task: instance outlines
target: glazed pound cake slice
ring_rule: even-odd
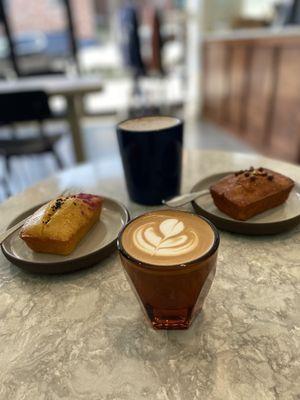
[[[288,197],[294,185],[294,181],[285,176],[268,169],[260,167],[256,169],[250,166],[250,170],[240,171],[225,177],[210,187],[210,192],[216,207],[226,214],[235,219],[244,221],[260,213],[284,203]]]
[[[26,222],[20,232],[20,236],[32,250],[38,252],[62,255],[68,255],[73,251],[79,242],[90,229],[99,219],[103,201],[101,197],[94,195],[80,193],[76,195],[67,197],[60,197],[48,203],[36,211]]]

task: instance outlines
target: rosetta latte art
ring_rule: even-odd
[[[199,242],[199,238],[193,230],[189,228],[186,228],[183,222],[174,218],[164,219],[161,223],[155,222],[148,222],[136,229],[133,235],[133,241],[135,246],[140,250],[148,254],[155,256],[177,256],[191,252],[196,248]]]

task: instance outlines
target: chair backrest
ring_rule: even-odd
[[[48,102],[48,98],[45,92],[41,91],[20,91],[18,92],[14,92],[0,93],[0,124],[3,125],[10,124],[18,122],[41,121],[46,119],[50,117],[51,113]]]

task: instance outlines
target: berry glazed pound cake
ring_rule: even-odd
[[[244,221],[256,215],[274,207],[278,206],[286,201],[290,192],[294,186],[293,180],[281,174],[265,168],[256,168],[251,167],[247,170],[242,170],[223,178],[210,187],[210,193],[217,208],[234,219]]]
[[[68,255],[73,251],[79,242],[99,219],[103,201],[101,197],[94,195],[81,193],[76,195],[65,197],[60,197],[51,201],[40,208],[27,220],[20,232],[20,236],[30,248],[36,252],[47,253],[62,255]]]

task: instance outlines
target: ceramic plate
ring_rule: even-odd
[[[31,272],[51,274],[64,273],[73,271],[91,266],[97,263],[114,251],[116,247],[116,242],[118,234],[121,229],[129,220],[129,214],[125,206],[118,202],[109,198],[103,197],[104,201],[100,219],[81,241],[73,252],[67,256],[63,256],[39,253],[33,252],[19,237],[20,229],[9,236],[1,245],[2,250],[7,259],[16,265]],[[42,205],[39,205],[27,211],[11,222],[10,227],[31,214]]]
[[[300,185],[296,184],[294,188],[291,192],[286,202],[279,206],[257,215],[246,221],[238,221],[231,218],[219,210],[218,210],[213,201],[212,197],[208,194],[193,201],[192,204],[197,213],[206,217],[212,221],[218,228],[236,233],[254,235],[276,234],[295,227],[300,221]],[[215,182],[233,172],[226,172],[212,175],[200,181],[193,187],[191,191],[195,191],[207,189]]]

